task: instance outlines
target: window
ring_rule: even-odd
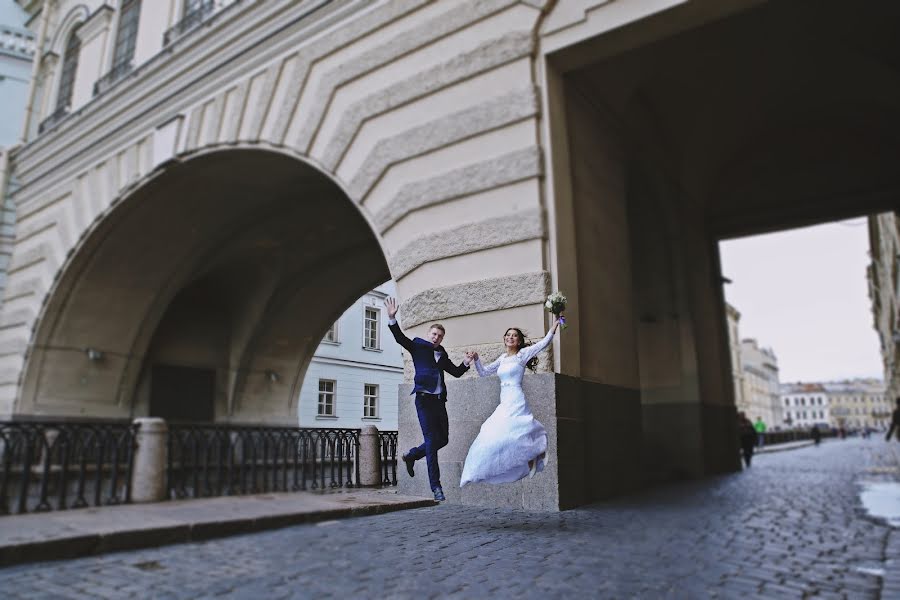
[[[65,48],[62,66],[56,105],[56,111],[67,110],[71,105],[80,50],[80,40],[77,35],[77,30],[71,33]]]
[[[322,341],[333,343],[338,343],[338,323],[335,321],[326,333]]]
[[[380,311],[376,308],[366,307],[364,314],[364,333],[363,348],[371,350],[375,350],[379,349],[379,315]]]
[[[332,380],[319,379],[318,405],[317,416],[335,417],[335,394],[336,382]]]
[[[379,386],[375,384],[364,384],[364,418],[378,418],[378,398]]]
[[[787,398],[785,398],[784,402],[785,406],[790,406],[790,400]]]
[[[141,5],[141,0],[121,0],[117,34],[114,49],[112,70],[116,72],[123,72],[130,69],[130,64],[134,56]]]

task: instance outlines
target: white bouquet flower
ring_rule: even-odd
[[[562,328],[566,328],[565,317],[561,316],[561,313],[566,309],[567,299],[561,292],[557,291],[549,294],[544,304],[546,309],[553,314],[559,317],[559,320]]]

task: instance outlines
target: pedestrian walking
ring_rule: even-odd
[[[757,446],[761,448],[764,446],[765,438],[765,433],[767,428],[765,422],[758,416],[756,421],[753,426],[757,434]]]
[[[813,425],[811,431],[811,437],[813,440],[815,445],[819,445],[821,440],[821,433],[817,425]]]
[[[738,412],[738,427],[739,439],[744,462],[746,467],[750,467],[754,451],[754,448],[757,442],[757,433],[753,423],[749,419],[744,412]]]

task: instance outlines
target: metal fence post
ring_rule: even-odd
[[[134,503],[149,502],[158,502],[163,500],[167,497],[168,429],[166,422],[160,418],[137,418],[135,422],[137,429],[135,440],[134,466],[132,473],[131,498]]]
[[[368,487],[375,486],[380,486],[382,483],[380,459],[381,444],[378,429],[372,425],[366,425],[361,428],[359,454],[357,458],[359,462],[359,485]]]

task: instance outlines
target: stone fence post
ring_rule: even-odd
[[[381,444],[378,429],[373,425],[366,425],[361,428],[360,436],[359,461],[359,468],[360,478],[359,485],[368,487],[379,486],[382,484],[381,472],[381,455],[380,448]]]
[[[135,439],[136,444],[131,483],[131,498],[133,503],[154,502],[165,500],[167,493],[168,431],[167,423],[163,418],[137,418],[134,422],[138,427]]]

